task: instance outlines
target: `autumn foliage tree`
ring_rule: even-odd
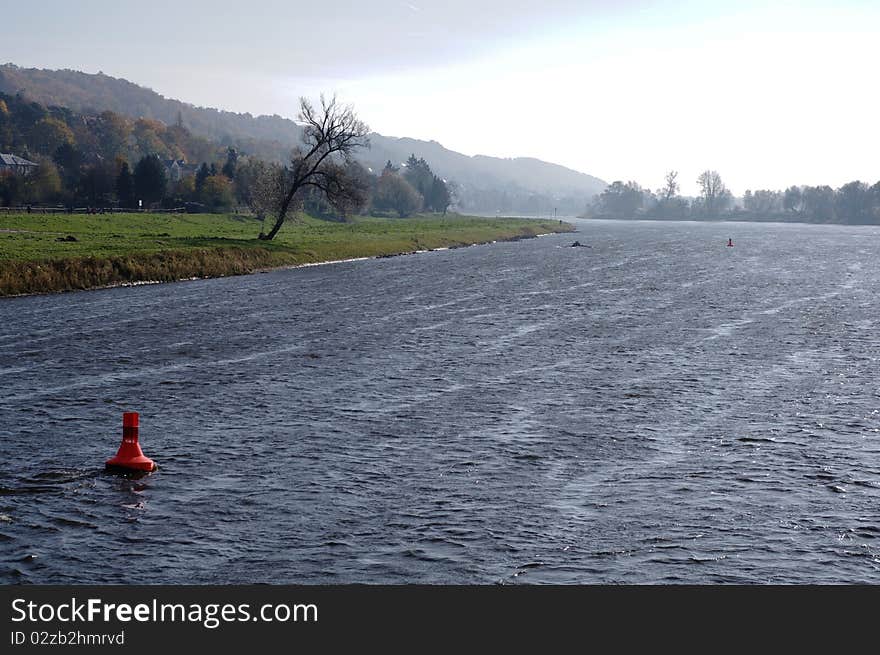
[[[49,156],[53,155],[58,148],[64,144],[71,144],[74,140],[74,135],[70,128],[63,122],[55,118],[48,117],[39,121],[33,126],[31,136],[31,141],[36,152]]]
[[[206,178],[202,187],[200,197],[202,201],[209,210],[213,212],[225,211],[231,208],[234,203],[233,185],[231,181],[223,174],[210,176]]]

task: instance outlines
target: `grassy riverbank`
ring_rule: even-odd
[[[557,221],[513,218],[481,218],[453,215],[395,219],[360,217],[347,224],[307,218],[285,225],[272,243],[256,240],[260,223],[251,217],[207,214],[135,214],[84,215],[0,214],[0,296],[73,290],[146,281],[162,281],[243,274],[266,268],[354,258],[401,254],[421,250],[531,237],[541,233],[574,231],[571,225]]]

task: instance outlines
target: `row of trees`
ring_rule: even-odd
[[[701,219],[735,218],[743,220],[834,222],[849,223],[880,223],[880,181],[871,186],[860,181],[850,182],[835,190],[829,186],[792,186],[785,190],[747,190],[739,204],[716,170],[705,170],[697,179],[701,194],[694,198],[681,197],[677,171],[669,171],[666,175],[663,187],[653,192],[632,181],[627,182],[615,181],[601,193],[587,210],[587,216],[618,218]]]
[[[861,181],[852,181],[835,190],[828,185],[814,186],[792,186],[784,191],[762,190],[753,191],[747,190],[743,199],[743,208],[746,213],[772,220],[788,217],[816,222],[827,222],[831,220],[849,223],[871,224],[880,222],[880,181],[871,186]]]
[[[587,215],[599,217],[626,218],[648,217],[655,218],[683,218],[693,216],[718,217],[733,205],[733,197],[716,171],[706,170],[697,179],[702,194],[697,198],[691,199],[681,197],[677,171],[671,171],[666,174],[663,187],[654,192],[644,188],[634,181],[625,182],[615,181],[604,190],[587,210]]]
[[[168,207],[181,207],[188,203],[198,204],[210,211],[227,211],[235,205],[235,167],[238,156],[236,150],[229,148],[227,161],[219,171],[216,164],[203,162],[194,175],[184,175],[176,180],[169,179],[165,164],[157,156],[143,156],[130,172],[128,162],[117,160],[117,173],[113,187],[104,186],[100,202],[94,206],[116,205],[126,208],[138,207],[142,202],[145,207],[160,205]]]
[[[121,157],[111,162],[100,160],[72,171],[70,167],[59,167],[53,160],[41,158],[35,171],[26,177],[8,173],[0,174],[0,205],[8,206],[38,204],[75,206],[136,208],[142,203],[144,207],[180,207],[187,203],[199,203],[212,212],[231,209],[235,204],[234,186],[232,180],[217,170],[216,165],[203,164],[196,175],[186,176],[176,181],[169,179],[165,164],[155,155],[144,156],[132,167]]]

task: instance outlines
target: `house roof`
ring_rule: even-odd
[[[9,166],[38,166],[38,164],[12,154],[0,153],[0,163]]]

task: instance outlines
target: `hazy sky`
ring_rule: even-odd
[[[387,135],[432,139],[463,153],[538,157],[607,179],[633,179],[650,188],[659,187],[666,169],[679,169],[684,193],[696,192],[695,177],[705,168],[715,168],[738,196],[747,188],[782,188],[791,184],[842,184],[855,178],[872,183],[880,179],[880,72],[880,5],[878,1],[721,2],[513,0],[428,0],[308,3],[295,0],[129,2],[125,0],[3,2],[0,19],[5,28],[0,43],[0,61],[29,67],[69,68],[123,77],[166,95],[199,105],[295,117],[298,96],[336,91],[374,130]]]

